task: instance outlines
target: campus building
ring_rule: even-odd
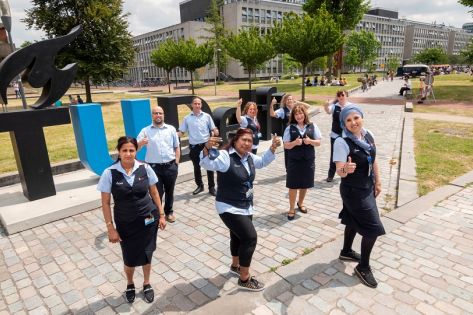
[[[459,54],[473,37],[473,33],[468,33],[466,29],[461,29],[439,24],[432,24],[408,20],[399,17],[397,11],[381,8],[372,8],[357,25],[355,31],[366,30],[374,33],[382,45],[375,63],[377,70],[383,70],[387,59],[393,57],[399,59],[401,63],[410,59],[417,53],[426,48],[441,47],[449,54]],[[156,68],[150,61],[149,56],[152,50],[156,49],[161,41],[167,38],[182,39],[194,38],[198,43],[205,40],[203,35],[210,26],[204,23],[211,0],[188,0],[180,3],[180,11],[181,23],[165,28],[134,37],[134,44],[138,51],[134,63],[129,72],[129,79],[138,80],[145,78],[165,78],[164,70]],[[221,10],[225,28],[230,32],[236,33],[240,29],[257,26],[262,34],[268,33],[274,22],[281,21],[284,14],[288,12],[302,13],[302,6],[306,0],[224,0]],[[267,62],[266,66],[256,72],[257,77],[269,77],[282,75],[283,65],[281,55]],[[235,79],[246,79],[248,74],[237,62],[230,60],[225,70],[226,74]],[[198,74],[200,79],[213,79],[216,71],[209,65]],[[177,69],[171,80],[190,80],[190,75],[183,69]]]

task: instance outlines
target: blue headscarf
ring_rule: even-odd
[[[346,136],[350,139],[357,145],[363,149],[365,150],[365,152],[369,154],[369,153],[371,149],[371,145],[370,144],[366,142],[361,140],[350,132],[346,127],[345,124],[345,120],[348,116],[348,115],[352,113],[356,113],[359,114],[363,119],[364,115],[362,110],[359,106],[352,104],[345,106],[340,113],[340,124]],[[363,127],[362,131],[362,135],[366,134],[366,131]]]

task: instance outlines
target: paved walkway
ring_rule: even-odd
[[[315,187],[307,193],[308,214],[298,214],[295,221],[288,222],[285,216],[288,206],[282,153],[271,166],[257,172],[255,225],[258,232],[258,244],[252,265],[253,272],[266,281],[268,288],[262,293],[246,293],[236,289],[236,279],[227,272],[230,262],[228,232],[215,212],[213,199],[209,194],[191,195],[194,185],[191,180],[176,186],[176,222],[158,234],[158,248],[155,253],[151,279],[158,299],[152,304],[146,304],[140,294],[132,305],[126,304],[121,296],[125,283],[119,246],[107,243],[101,208],[10,236],[0,233],[0,314],[103,314],[182,313],[193,312],[205,314],[343,314],[416,313],[432,314],[449,311],[453,314],[472,312],[473,282],[472,216],[473,212],[472,188],[466,188],[404,224],[397,223],[392,215],[382,218],[390,232],[379,240],[373,254],[373,266],[375,274],[382,284],[375,290],[366,288],[352,275],[353,264],[344,264],[337,260],[343,229],[337,217],[341,206],[337,181],[325,183],[330,146],[328,140],[330,116],[320,113],[314,119],[326,137],[317,152]],[[398,177],[395,161],[399,155],[403,117],[401,106],[361,105],[365,108],[367,126],[375,135],[378,145],[378,154],[383,180],[383,194],[377,199],[381,211],[392,210]],[[139,288],[143,278],[139,271],[135,282]],[[282,266],[282,262],[293,261],[290,265]]]

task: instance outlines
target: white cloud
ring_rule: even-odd
[[[435,22],[438,24],[444,23],[451,26],[461,27],[464,23],[473,21],[472,14],[467,12],[471,9],[461,5],[455,0],[430,0],[432,1],[420,0],[396,1],[395,7],[392,0],[371,0],[372,6],[378,6],[399,11],[399,17],[404,17],[408,19],[430,23]],[[130,26],[130,31],[133,35],[137,35],[175,24],[180,23],[179,8],[179,3],[183,0],[124,0],[124,12],[129,12],[130,14],[128,18]],[[17,46],[27,40],[40,40],[43,33],[33,29],[28,31],[25,25],[19,20],[25,17],[24,10],[31,7],[31,2],[28,0],[10,0],[10,4],[12,11],[12,35]]]

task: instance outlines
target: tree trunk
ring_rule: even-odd
[[[178,87],[178,83],[177,72],[177,68],[175,68],[175,87]]]
[[[248,70],[249,76],[249,88],[251,91],[251,70]]]
[[[168,89],[168,93],[171,94],[171,90],[170,85],[171,87],[170,76],[170,71],[167,71],[167,81]]]
[[[86,103],[92,103],[91,90],[89,78],[89,76],[86,76],[85,79],[84,84],[85,82],[86,98]]]
[[[192,96],[193,95],[195,95],[194,91],[193,78],[193,71],[190,71],[191,81]]]
[[[306,64],[303,64],[302,67],[302,94],[301,101],[304,101],[305,99],[305,82],[306,68]]]
[[[328,58],[327,63],[329,71],[328,69],[328,75],[327,77],[328,83],[331,83],[332,79],[332,75],[333,61],[333,55],[334,54],[328,56]]]

